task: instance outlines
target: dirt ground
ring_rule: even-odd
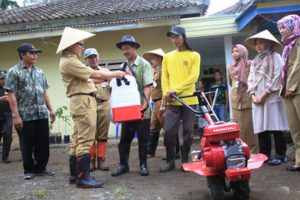
[[[166,154],[161,140],[156,158],[149,158],[148,163],[151,174],[147,177],[143,177],[139,175],[138,164],[138,157],[136,141],[132,144],[130,159],[130,173],[117,177],[113,177],[109,174],[118,166],[118,161],[117,140],[111,140],[109,148],[107,161],[110,167],[110,171],[106,172],[96,171],[91,174],[96,178],[104,179],[106,183],[102,189],[78,189],[73,185],[68,185],[68,149],[67,145],[51,145],[51,154],[48,168],[56,172],[55,177],[36,177],[32,180],[26,181],[22,178],[23,172],[20,152],[17,144],[14,144],[10,156],[12,163],[8,164],[0,163],[0,199],[7,200],[35,199],[64,200],[74,200],[81,199],[86,200],[90,199],[101,200],[125,200],[129,199],[148,200],[204,200],[208,199],[208,192],[205,178],[201,177],[194,173],[189,173],[181,172],[178,159],[176,164],[177,169],[171,172],[162,174],[158,172],[160,166],[163,162],[160,157]],[[300,173],[296,172],[287,172],[284,165],[273,167],[265,165],[261,168],[253,171],[250,183],[251,191],[251,200],[298,200],[300,195]],[[199,139],[194,140],[193,149],[198,149]],[[233,199],[230,192],[226,194],[226,200]]]

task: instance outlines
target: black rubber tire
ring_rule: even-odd
[[[233,182],[232,185],[232,192],[233,190],[234,199],[241,200],[248,200],[250,197],[250,193],[251,191],[249,185],[249,180],[246,180],[244,181]]]
[[[208,175],[207,180],[209,191],[210,200],[223,200],[224,198],[224,178],[221,176],[209,176]]]

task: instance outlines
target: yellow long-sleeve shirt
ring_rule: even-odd
[[[177,96],[181,96],[190,95],[195,91],[195,84],[198,78],[200,70],[200,60],[201,60],[200,56],[197,52],[188,50],[182,51],[175,50],[164,55],[162,65],[162,89],[164,97],[169,90],[174,90]],[[192,97],[190,98],[184,98],[183,101],[189,105],[195,105],[199,103],[197,97]],[[178,101],[173,101],[170,105],[181,105]]]

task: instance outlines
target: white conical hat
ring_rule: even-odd
[[[74,44],[78,42],[94,36],[96,35],[85,31],[80,30],[68,27],[65,27],[64,31],[63,31],[61,39],[57,50],[56,53],[57,54]]]
[[[246,46],[250,48],[255,49],[255,39],[263,39],[268,40],[272,42],[273,42],[274,46],[273,45],[273,50],[278,50],[281,46],[280,42],[267,30],[265,30],[252,36],[248,38],[244,41]]]
[[[145,52],[143,55],[144,58],[149,61],[151,57],[151,55],[154,55],[152,54],[157,55],[163,57],[165,54],[163,50],[159,48],[160,49],[157,49],[150,51]]]

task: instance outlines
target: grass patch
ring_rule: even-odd
[[[117,184],[119,185],[114,185],[112,188],[113,193],[115,193],[117,195],[121,195],[125,193],[126,191],[125,187],[124,186]]]
[[[39,198],[43,198],[47,196],[49,194],[49,190],[45,188],[43,189],[41,189],[34,192],[35,196]]]

